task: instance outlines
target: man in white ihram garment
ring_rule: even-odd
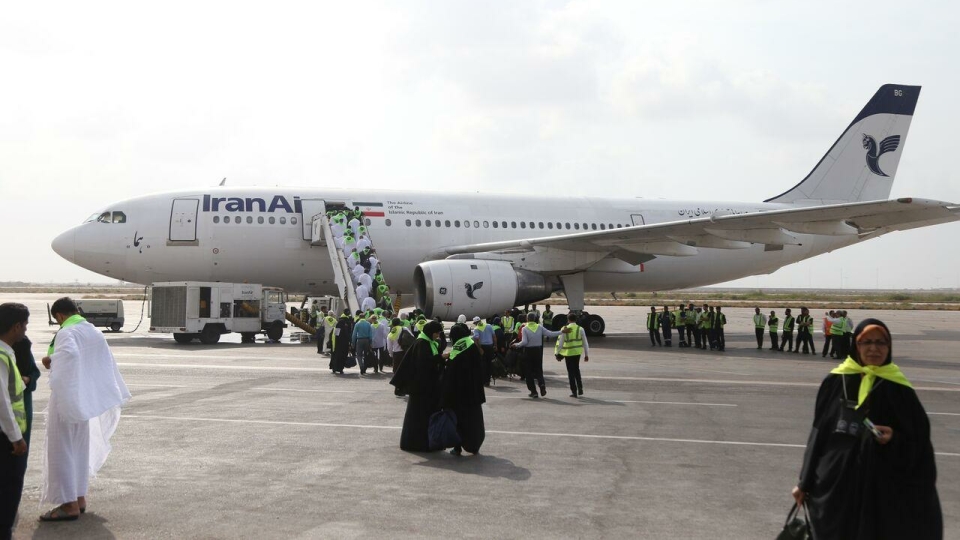
[[[61,521],[74,520],[85,511],[89,478],[103,466],[111,450],[110,440],[119,422],[121,405],[127,402],[131,396],[121,376],[113,356],[101,332],[77,313],[76,303],[64,296],[53,304],[50,312],[61,326],[41,363],[49,370],[50,395],[47,410],[45,454],[41,503],[57,506],[39,517],[41,521]]]

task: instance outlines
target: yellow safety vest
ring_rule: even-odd
[[[565,326],[570,329],[570,332],[563,334],[564,338],[559,354],[566,357],[583,355],[583,347],[582,330],[576,323],[571,323]]]
[[[25,388],[19,371],[13,359],[4,351],[0,351],[0,360],[6,364],[8,369],[8,392],[10,396],[12,407],[16,421],[22,434],[26,432],[27,428],[27,422],[25,406],[23,397]]]
[[[838,322],[832,324],[830,331],[830,335],[837,336],[843,335],[847,324],[847,319],[844,317],[840,317]]]
[[[513,332],[515,325],[515,318],[508,316],[504,316],[501,321],[503,326],[509,332]]]
[[[658,314],[652,312],[647,315],[647,326],[648,330],[654,330],[659,329],[660,325]]]
[[[764,326],[763,315],[761,314],[756,314],[753,316],[753,320],[756,328],[761,328],[761,330]]]

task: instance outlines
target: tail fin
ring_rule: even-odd
[[[887,199],[890,193],[907,134],[917,102],[921,87],[889,84],[881,87],[810,173],[798,184],[784,193],[764,202],[789,203],[804,205],[837,203]]]

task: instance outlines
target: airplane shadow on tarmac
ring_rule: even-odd
[[[516,481],[525,481],[530,479],[531,475],[530,470],[516,465],[510,460],[485,454],[471,455],[466,453],[462,456],[454,456],[445,451],[433,453],[415,453],[427,459],[415,465],[443,469],[463,474],[469,474],[493,478],[503,478]]]

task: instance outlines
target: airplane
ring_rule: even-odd
[[[331,208],[361,209],[385,279],[406,305],[417,304],[427,316],[453,320],[460,314],[485,316],[546,299],[562,290],[572,311],[582,312],[585,292],[672,290],[703,286],[775,271],[783,266],[892,232],[960,220],[960,205],[911,197],[888,200],[921,87],[891,84],[882,85],[802,182],[762,202],[673,201],[632,198],[566,197],[321,188],[214,187],[154,194],[110,204],[52,241],[54,252],[84,268],[116,279],[143,284],[165,281],[255,282],[309,294],[337,294],[330,251],[313,233],[313,223]],[[606,325],[600,316],[586,314],[583,321],[589,335],[601,335]]]

